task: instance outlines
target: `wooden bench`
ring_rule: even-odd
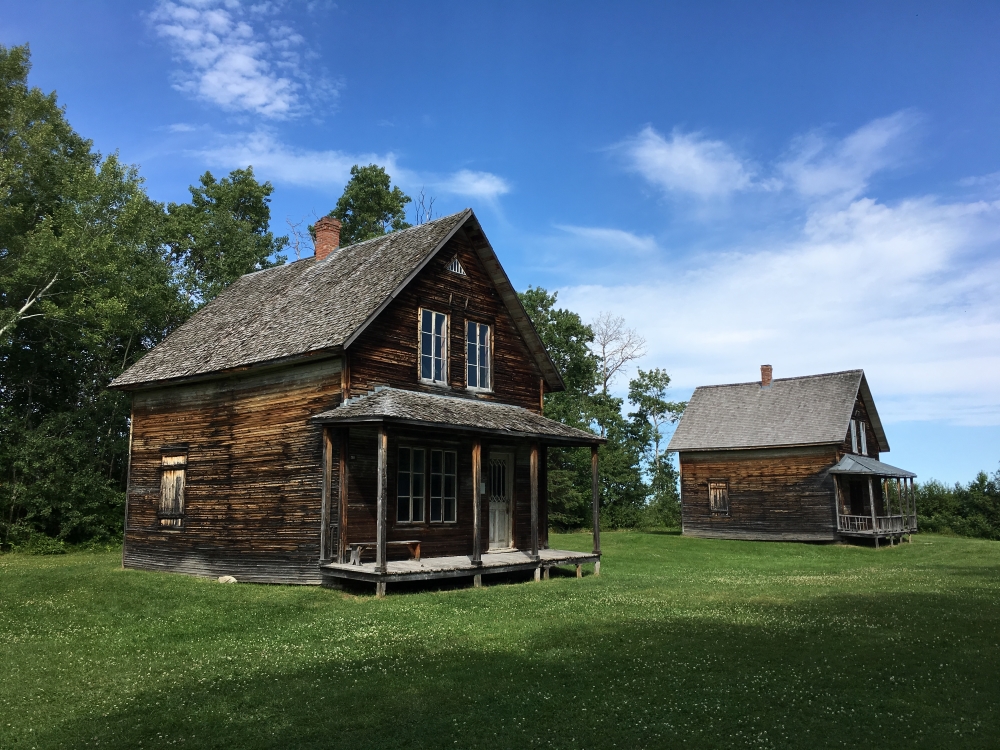
[[[348,547],[351,549],[350,564],[355,565],[361,565],[361,557],[365,550],[369,549],[373,549],[377,546],[377,542],[361,542],[349,543]],[[405,546],[408,550],[411,558],[419,562],[420,560],[420,550],[421,542],[417,540],[407,540],[403,541],[386,541],[387,548]]]

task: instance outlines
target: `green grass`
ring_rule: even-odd
[[[666,534],[611,533],[603,535],[605,558],[602,576],[389,596],[383,600],[313,588],[226,584],[186,577],[121,570],[115,553],[76,553],[56,557],[0,555],[0,748],[310,747],[469,748],[855,747],[994,747],[1000,744],[1000,543],[924,535],[894,549],[698,540]],[[553,547],[586,549],[589,536],[554,536]]]

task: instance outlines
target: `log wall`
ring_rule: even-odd
[[[250,376],[134,393],[133,402],[133,440],[123,561],[126,567],[214,576],[231,575],[243,581],[294,583],[320,583],[318,568],[322,470],[321,427],[308,422],[310,416],[339,404],[341,379],[340,359],[329,360]],[[158,515],[162,447],[187,445],[184,526],[168,530],[159,525]],[[338,480],[337,464],[333,464],[334,485]]]
[[[434,393],[449,392],[466,393],[466,323],[470,320],[491,325],[493,334],[493,394],[479,394],[481,398],[515,404],[537,412],[540,408],[540,373],[475,251],[459,232],[377,318],[349,349],[350,395],[365,393],[379,384]],[[418,312],[422,307],[449,315],[448,386],[421,384],[419,376],[419,329]],[[448,271],[445,266],[457,255],[466,272],[464,276]]]
[[[833,478],[828,472],[839,457],[835,446],[815,448],[698,452],[680,452],[681,478],[682,525],[683,535],[718,538],[770,540],[833,540],[837,538]],[[713,516],[709,508],[708,481],[727,481],[729,488],[729,516]]]

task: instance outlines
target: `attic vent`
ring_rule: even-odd
[[[447,270],[460,275],[465,276],[467,275],[457,256],[450,261],[447,267]]]

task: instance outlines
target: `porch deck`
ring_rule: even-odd
[[[469,555],[424,558],[419,561],[409,560],[387,561],[385,572],[379,573],[374,562],[356,564],[330,563],[320,564],[320,570],[325,583],[343,579],[379,584],[477,576],[492,574],[545,569],[561,565],[595,564],[595,572],[599,571],[600,553],[549,549],[540,549],[538,559],[533,559],[530,553],[522,550],[498,551],[483,554],[481,565],[474,564]]]

